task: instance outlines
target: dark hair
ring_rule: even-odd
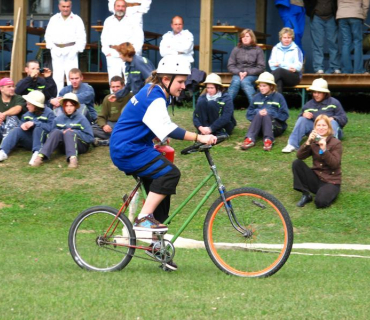
[[[40,67],[40,64],[38,60],[31,60],[26,62],[26,66],[24,66],[28,68],[31,63],[34,63],[39,65]]]
[[[34,115],[35,113],[38,117],[39,116],[44,112],[45,108],[41,108],[37,106],[33,105],[35,108]]]
[[[145,83],[148,84],[148,83],[152,83],[148,91],[148,95],[149,95],[151,91],[155,86],[155,85],[159,85],[162,87],[164,86],[162,80],[164,77],[171,78],[177,75],[169,74],[158,74],[156,70],[153,70],[150,76],[146,79]]]
[[[119,45],[115,45],[111,47],[116,50],[118,52],[123,56],[132,57],[136,54],[136,52],[132,44],[128,42],[124,42],[126,43],[122,43]]]
[[[68,101],[74,106],[76,110],[79,109],[80,106],[79,103],[73,100],[67,99],[63,99],[62,106],[64,110],[65,108],[65,106]]]
[[[113,76],[110,81],[111,82],[118,82],[118,80],[121,84],[122,85],[126,84],[125,83],[124,79],[122,77],[118,76]]]

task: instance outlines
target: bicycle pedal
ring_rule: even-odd
[[[161,265],[157,266],[162,270],[166,272],[171,272],[175,270],[171,270],[171,269],[166,267],[166,266]]]

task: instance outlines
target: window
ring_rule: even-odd
[[[53,11],[53,5],[52,7],[53,0],[28,0],[27,16],[28,15],[32,14],[35,16],[42,16],[49,17],[50,13],[54,12]],[[12,0],[0,0],[0,15],[2,16],[6,16],[10,17],[13,16],[14,8],[14,1]]]
[[[52,1],[50,0],[29,0],[28,14],[41,15],[47,15],[51,13],[52,11]]]

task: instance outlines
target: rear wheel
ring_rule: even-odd
[[[244,277],[266,277],[275,273],[282,267],[289,257],[293,242],[293,228],[287,211],[279,201],[271,195],[261,190],[252,188],[239,188],[225,193],[226,199],[234,214],[234,218],[230,219],[221,198],[215,201],[207,214],[204,225],[204,241],[209,255],[218,268],[229,274]]]
[[[135,249],[127,246],[132,246],[136,245],[135,231],[133,231],[131,223],[123,213],[114,221],[118,211],[114,208],[103,206],[96,206],[88,209],[82,212],[75,220],[70,228],[68,241],[69,243],[69,249],[73,259],[80,267],[89,270],[106,272],[109,271],[115,271],[123,269],[130,261],[134,253]]]

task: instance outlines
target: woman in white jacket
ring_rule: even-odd
[[[279,33],[280,42],[274,46],[269,60],[269,65],[271,69],[274,76],[277,87],[279,93],[282,93],[283,89],[283,86],[294,86],[300,83],[301,73],[303,62],[303,56],[302,52],[299,48],[294,42],[294,32],[291,28],[284,27]]]

